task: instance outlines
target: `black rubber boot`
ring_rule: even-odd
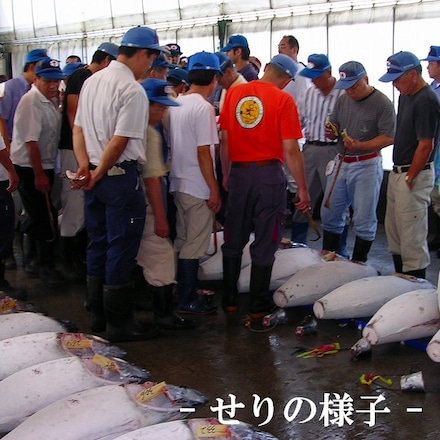
[[[178,305],[178,312],[185,314],[204,315],[216,313],[217,307],[214,305],[209,305],[200,301],[196,291],[197,287],[197,280],[199,264],[199,259],[178,259],[177,270],[177,283]]]
[[[274,304],[269,294],[269,289],[272,270],[272,266],[259,266],[253,263],[251,267],[250,288],[250,317],[253,319],[263,318],[267,314],[274,308]]]
[[[291,241],[295,243],[300,243],[307,244],[307,236],[309,225],[308,223],[291,222]]]
[[[137,341],[147,340],[155,337],[159,335],[160,331],[157,326],[149,326],[138,321],[135,317],[132,310],[132,287],[130,283],[126,285],[103,285],[104,299],[104,309],[107,323],[106,325],[107,339],[112,342]]]
[[[416,278],[420,278],[425,279],[426,277],[426,268],[424,269],[414,270],[403,272],[404,274],[416,277]]]
[[[54,242],[48,242],[44,240],[37,240],[37,248],[38,264],[39,268],[38,275],[41,280],[47,287],[54,288],[60,287],[64,285],[66,280],[62,277],[59,271],[55,269],[54,260]]]
[[[428,247],[430,251],[435,251],[440,249],[440,217],[437,215],[435,215],[435,221],[436,233],[434,237],[428,242]]]
[[[367,260],[368,254],[372,245],[373,241],[371,241],[365,240],[357,236],[356,237],[355,243],[353,251],[352,260],[352,261],[359,262],[366,262]]]
[[[36,241],[34,237],[28,234],[23,234],[22,244],[23,254],[23,266],[24,270],[28,276],[38,278],[37,250],[36,252]]]
[[[341,234],[338,234],[324,230],[323,231],[323,240],[322,249],[324,250],[337,252],[340,248],[341,242]]]
[[[395,269],[395,272],[400,273],[402,273],[402,269],[403,265],[402,258],[400,254],[392,254],[393,261]]]
[[[237,285],[241,270],[241,266],[242,258],[229,258],[223,257],[223,284],[224,290],[222,300],[222,304],[225,311],[230,312],[234,312],[238,310],[238,290]]]
[[[80,255],[81,253],[78,247],[79,243],[77,237],[60,237],[60,246],[61,268],[61,274],[65,280],[73,284],[86,284],[86,269]]]
[[[90,311],[92,315],[91,324],[91,328],[92,332],[102,332],[106,330],[106,320],[104,310],[103,289],[104,279],[100,277],[87,276],[87,291],[86,295],[85,306],[86,310]]]
[[[0,291],[4,292],[7,295],[13,298],[20,300],[26,300],[27,298],[27,293],[25,289],[21,289],[15,288],[10,286],[9,282],[5,279],[5,262],[4,260],[0,260]]]
[[[160,327],[168,329],[187,329],[194,328],[196,324],[195,321],[186,319],[174,312],[173,297],[173,284],[163,286],[150,286],[150,290],[152,293],[153,302],[154,322]]]

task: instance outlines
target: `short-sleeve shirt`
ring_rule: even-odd
[[[8,180],[8,173],[5,167],[1,164],[0,165],[0,181],[4,181]],[[6,148],[6,146],[2,136],[0,134],[0,151],[5,150]]]
[[[252,65],[253,64],[248,63],[241,69],[237,71],[249,82],[254,80],[258,80],[258,75],[255,69]]]
[[[133,72],[123,63],[113,60],[108,67],[97,72],[84,82],[80,95],[74,124],[82,128],[90,163],[96,166],[99,164],[104,150],[111,138],[115,135],[129,138],[127,145],[117,162],[137,160],[142,165],[145,161],[145,145],[144,141],[148,116],[148,98],[143,88],[135,79]]]
[[[393,158],[394,165],[404,165],[411,164],[419,141],[423,139],[434,139],[434,147],[428,161],[433,160],[435,150],[439,147],[440,137],[440,100],[430,86],[426,85],[414,95],[400,95],[399,99],[397,120],[396,133],[394,141]]]
[[[24,167],[32,167],[26,146],[26,142],[37,142],[39,147],[42,165],[43,169],[54,169],[60,133],[61,123],[61,114],[58,110],[57,105],[42,94],[34,84],[30,91],[22,97],[16,109],[14,121],[14,134],[11,146],[11,159],[14,164]]]
[[[258,81],[254,81],[249,83],[238,85],[228,90],[219,122],[222,130],[228,131],[228,148],[231,161],[247,162],[274,159],[284,162],[284,156],[282,141],[289,139],[300,139],[302,135],[296,104],[290,95],[280,90],[274,84]]]
[[[158,177],[162,177],[168,174],[168,170],[164,162],[163,150],[162,145],[162,136],[160,132],[148,123],[147,132],[146,155],[146,162],[142,168],[142,178]]]

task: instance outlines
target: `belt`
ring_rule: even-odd
[[[306,141],[307,144],[310,144],[318,146],[330,146],[337,145],[337,142],[325,142],[316,140],[314,141]]]
[[[405,173],[409,171],[410,167],[410,165],[404,165],[398,166],[400,165],[394,165],[393,168],[393,172],[398,173]],[[427,170],[432,168],[432,162],[428,162],[422,169],[423,170]]]
[[[340,160],[343,157],[343,161],[347,163],[350,163],[362,161],[374,158],[379,156],[380,154],[379,152],[375,152],[374,153],[364,154],[366,155],[349,156],[345,156],[344,158],[340,153],[339,155]]]
[[[275,159],[271,159],[267,160],[258,161],[250,162],[232,162],[231,165],[232,168],[249,168],[253,166],[258,167],[274,166],[279,164],[281,163],[279,160]]]

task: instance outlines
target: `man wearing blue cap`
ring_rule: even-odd
[[[344,89],[346,93],[338,98],[325,129],[327,138],[338,143],[339,153],[329,167],[327,172],[328,178],[321,211],[323,234],[323,250],[338,251],[345,226],[347,209],[351,206],[353,210],[353,230],[356,236],[352,257],[353,261],[366,262],[377,231],[377,218],[376,211],[383,175],[381,149],[393,143],[395,124],[395,112],[392,102],[382,93],[369,84],[367,74],[363,65],[356,61],[349,61],[340,66],[339,71],[340,78],[334,87]],[[335,128],[335,132],[330,129],[330,122]]]
[[[63,177],[61,191],[61,205],[63,214],[60,218],[60,253],[63,276],[70,282],[84,284],[86,280],[84,263],[86,256],[86,247],[87,241],[84,214],[84,192],[73,190],[70,181]],[[117,59],[119,46],[111,42],[102,42],[94,53],[90,64],[78,69],[76,63],[69,63],[63,68],[63,72],[75,68],[68,79],[63,98],[63,105],[61,133],[59,148],[61,175],[65,176],[67,170],[74,171],[79,167],[73,152],[72,130],[78,104],[79,94],[84,83],[91,75],[108,66],[112,60]],[[94,324],[92,330],[96,332]]]
[[[163,49],[159,44],[157,33],[151,28],[138,26],[127,31],[123,36],[116,60],[111,62],[109,66],[92,75],[84,84],[81,90],[73,130],[73,143],[75,155],[79,165],[74,186],[85,190],[85,218],[89,241],[87,251],[87,303],[92,312],[94,325],[102,330],[106,328],[108,339],[112,341],[142,340],[157,336],[157,327],[150,328],[135,320],[132,308],[133,304],[131,278],[145,220],[145,198],[140,183],[139,166],[145,162],[144,136],[148,117],[148,98],[138,80],[151,65]]]
[[[427,244],[427,211],[434,182],[433,158],[440,145],[440,102],[437,95],[423,79],[420,61],[412,52],[402,51],[387,58],[387,71],[379,80],[383,82],[393,82],[393,86],[400,92],[393,155],[393,169],[389,177],[387,191],[387,205],[385,219],[385,229],[389,246],[389,250],[392,255],[396,271],[422,278],[426,276],[426,268],[431,261]]]
[[[54,245],[58,235],[57,212],[51,202],[50,195],[54,181],[54,170],[61,125],[61,115],[58,109],[58,89],[60,82],[64,77],[57,60],[46,57],[39,61],[35,67],[35,81],[30,91],[22,97],[17,107],[14,119],[14,134],[11,146],[11,159],[20,178],[19,190],[23,205],[29,217],[21,226],[23,233],[33,237],[37,240],[37,252],[39,277],[48,287],[59,287],[64,281],[54,267]]]
[[[40,60],[47,56],[46,49],[39,48],[29,51],[26,56],[23,72],[20,76],[8,80],[4,84],[4,95],[0,102],[0,134],[2,135],[8,151],[10,151],[10,144],[12,140],[14,116],[18,103],[23,95],[29,91],[34,79],[35,64]],[[34,276],[38,276],[35,259],[35,244],[28,236],[23,235],[22,239],[23,245],[23,266],[27,274]],[[14,192],[13,196],[15,208],[15,216],[17,222],[22,210],[22,204],[18,192]],[[10,256],[6,261],[6,267],[12,268],[16,267],[12,249],[10,249]]]
[[[217,76],[220,71],[219,60],[215,54],[208,52],[199,52],[189,57],[188,72],[188,79],[191,85],[187,92],[178,96],[176,100],[181,106],[169,108],[170,145],[172,156],[170,175],[170,191],[173,195],[177,209],[176,238],[174,242],[178,255],[177,278],[178,309],[180,313],[201,315],[215,313],[216,307],[200,301],[197,292],[197,277],[200,258],[204,256],[208,249],[211,235],[214,215],[219,211],[221,204],[219,189],[214,170],[215,156],[215,145],[219,143],[214,109],[207,100],[217,83]]]
[[[298,185],[298,201],[295,206],[302,211],[310,209],[310,201],[304,174],[303,160],[298,145],[298,140],[302,135],[296,105],[293,98],[282,90],[295,75],[297,71],[296,65],[290,57],[279,53],[271,59],[261,79],[233,87],[228,90],[219,122],[222,130],[222,146],[221,151],[223,175],[223,186],[229,191],[226,211],[224,235],[225,241],[222,246],[224,291],[223,306],[226,311],[231,312],[238,310],[238,300],[237,283],[241,267],[242,249],[249,240],[250,233],[255,232],[255,241],[251,244],[250,317],[256,319],[261,318],[273,308],[273,303],[268,293],[275,253],[281,237],[283,217],[285,206],[285,180],[281,164],[286,162]]]
[[[227,45],[220,50],[226,53],[228,57],[232,60],[238,72],[248,81],[256,80],[258,79],[258,75],[253,67],[249,61],[250,51],[247,39],[242,35],[232,35],[229,39]]]
[[[435,217],[436,221],[436,234],[428,244],[429,250],[437,250],[437,257],[440,257],[440,199],[439,188],[440,166],[440,161],[438,155],[438,151],[437,151],[434,159],[436,182],[431,193],[431,206],[436,215]],[[431,83],[431,87],[440,99],[440,46],[431,46],[428,56],[420,61],[428,61],[427,71],[429,75],[433,80]]]

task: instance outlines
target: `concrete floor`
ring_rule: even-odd
[[[239,314],[226,316],[220,308],[217,315],[197,318],[199,325],[196,329],[180,332],[164,330],[159,338],[149,341],[118,344],[128,352],[127,360],[149,370],[153,380],[191,387],[203,392],[209,399],[209,403],[192,417],[219,416],[211,407],[217,406],[220,398],[227,405],[231,403],[231,394],[236,396],[236,402],[245,404],[245,408],[237,408],[232,417],[257,426],[268,418],[268,405],[262,404],[260,414],[253,410],[254,395],[272,399],[274,411],[271,421],[260,428],[283,440],[298,439],[409,439],[438,439],[440,435],[439,413],[440,401],[439,365],[432,362],[423,350],[397,343],[373,347],[372,356],[354,362],[348,349],[361,337],[361,331],[353,324],[344,325],[338,321],[318,321],[318,334],[299,337],[295,335],[295,328],[310,311],[307,307],[287,308],[288,322],[265,332],[250,331],[244,324],[247,294],[242,294]],[[37,280],[27,278],[22,269],[7,272],[7,279],[16,286],[27,287],[30,301],[39,306],[51,316],[66,319],[75,323],[81,332],[89,332],[88,315],[83,308],[85,286],[67,286],[60,290],[47,289]],[[321,418],[325,393],[334,399],[347,393],[352,400],[352,412],[341,426]],[[383,226],[379,226],[378,237],[371,250],[369,263],[384,275],[393,273],[393,267],[387,251]],[[400,376],[417,371],[423,371],[426,393],[402,392],[399,385]],[[341,347],[340,352],[319,358],[297,358],[298,348],[309,349],[338,341]],[[284,409],[291,415],[295,406],[288,408],[288,402],[295,398],[309,399],[316,408],[316,414],[309,422],[299,423],[310,415],[310,406],[305,402],[295,421],[286,420]],[[369,373],[379,374],[393,379],[393,389],[380,389],[377,385],[367,386],[359,384],[360,375]],[[377,398],[383,392],[386,400],[378,405],[376,409],[389,408],[390,413],[377,413],[374,426],[367,426],[370,414],[357,411],[369,408],[372,401],[363,397]],[[440,261],[432,252],[432,262],[427,272],[427,279],[436,285]],[[215,302],[221,304],[221,284],[209,283],[204,285],[216,291]],[[409,407],[421,408],[423,413],[406,413]],[[140,317],[149,320],[153,319],[150,312],[140,312]],[[352,251],[353,237],[349,235],[348,251]],[[321,245],[320,241],[309,244],[318,250]]]

